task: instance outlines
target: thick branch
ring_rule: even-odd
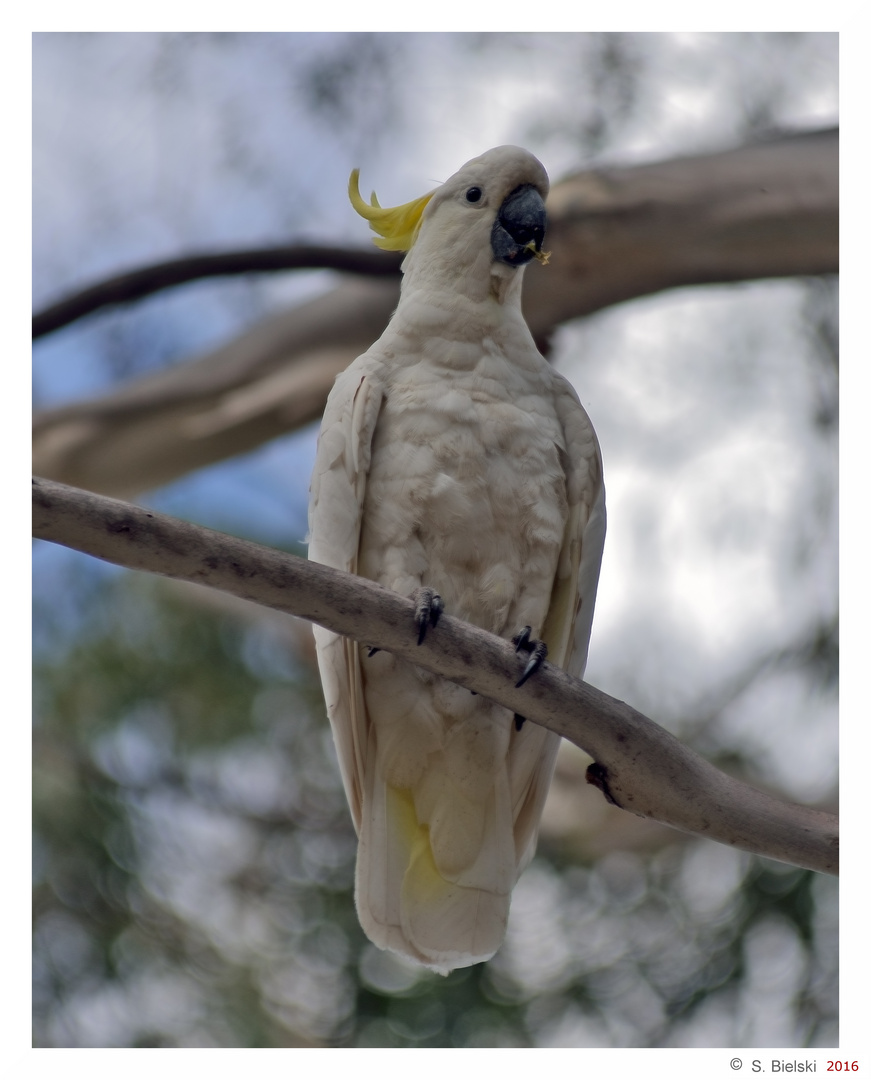
[[[554,186],[548,199],[550,266],[531,265],[526,275],[525,312],[534,334],[543,346],[558,324],[625,300],[678,286],[783,276],[834,273],[838,264],[838,135],[831,131],[790,137],[720,153],[653,164],[583,171]],[[198,360],[125,386],[101,399],[47,411],[35,419],[34,468],[38,473],[93,490],[129,495],[161,485],[193,469],[245,451],[318,417],[337,373],[379,337],[398,299],[398,282],[384,279],[346,281],[323,297],[281,314]]]
[[[101,399],[57,408],[35,415],[33,431],[33,467],[36,472],[89,489],[127,496],[165,484],[188,472],[245,451],[319,418],[335,377],[381,333],[398,299],[398,281],[359,279],[262,322],[246,334],[195,361],[128,384]]]
[[[571,740],[595,759],[587,775],[613,803],[634,813],[731,846],[818,871],[837,873],[838,857],[837,818],[831,814],[783,802],[719,772],[665,730],[620,701],[548,664],[520,689],[513,687],[524,664],[508,642],[446,615],[419,647],[412,632],[413,603],[366,580],[144,509],[47,481],[34,479],[34,535],[123,566],[207,585],[325,626],[334,631],[388,651],[492,699]]]
[[[793,135],[720,153],[623,168],[604,168],[576,174],[554,187],[548,200],[548,215],[557,225],[547,236],[557,274],[549,275],[539,267],[530,275],[525,299],[533,332],[546,334],[565,321],[629,299],[675,287],[838,272],[838,130]]]

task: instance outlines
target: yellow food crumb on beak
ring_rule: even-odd
[[[531,242],[526,245],[526,250],[529,250],[534,257],[541,265],[545,266],[549,264],[551,252],[540,251],[535,248],[534,242]]]

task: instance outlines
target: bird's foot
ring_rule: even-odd
[[[524,650],[530,653],[529,659],[519,680],[514,686],[519,689],[543,664],[547,655],[547,645],[542,641],[531,638],[531,626],[525,626],[512,640],[517,652]],[[521,725],[515,721],[518,731]]]
[[[429,587],[421,587],[412,594],[411,598],[415,603],[415,622],[418,628],[418,645],[422,644],[425,638],[427,630],[430,626],[435,627],[444,609],[444,605],[441,596]]]

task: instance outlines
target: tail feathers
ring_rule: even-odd
[[[466,888],[509,895],[517,879],[517,867],[512,805],[506,769],[500,768],[480,778],[478,790],[470,782],[461,783],[451,772],[434,768],[424,775],[412,794],[417,821],[428,825],[428,846],[438,872],[445,879]]]
[[[426,827],[420,827],[401,889],[402,928],[406,937],[426,959],[429,966],[448,971],[455,967],[466,966],[489,959],[501,945],[506,930],[511,892],[500,894],[482,888],[466,887],[444,879],[436,866]]]
[[[498,891],[448,880],[438,869],[432,850],[429,826],[419,823],[411,792],[376,782],[367,790],[358,855],[356,888],[358,914],[365,932],[376,945],[396,951],[442,973],[489,959],[501,945],[506,929],[513,876],[509,883],[498,882]]]

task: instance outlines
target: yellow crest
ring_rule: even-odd
[[[373,191],[371,198],[371,204],[367,204],[360,195],[359,186],[359,169],[353,169],[349,181],[349,198],[355,210],[368,221],[372,231],[380,235],[372,241],[377,246],[385,250],[408,251],[412,247],[420,227],[422,214],[434,192],[428,194],[410,202],[393,208],[381,208]]]

